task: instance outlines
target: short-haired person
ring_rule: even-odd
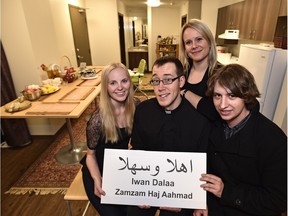
[[[81,161],[84,187],[90,202],[99,213],[102,216],[126,216],[127,212],[127,206],[121,205],[101,204],[101,195],[106,195],[102,188],[102,176],[104,152],[105,148],[120,149],[128,149],[128,144],[131,136],[135,106],[141,102],[132,96],[134,92],[132,82],[127,68],[121,63],[113,63],[107,66],[106,66],[101,75],[101,92],[99,104],[99,107],[95,110],[87,124],[86,132],[87,142],[87,154]]]
[[[198,19],[190,19],[182,28],[181,34],[180,51],[180,58],[184,66],[184,70],[186,78],[186,81],[183,89],[185,89],[182,93],[189,102],[202,114],[206,117],[211,120],[215,120],[219,117],[214,107],[212,102],[207,98],[205,94],[207,89],[207,81],[209,77],[213,74],[216,69],[222,66],[217,60],[217,56],[216,43],[213,35],[207,24],[202,21]]]
[[[232,64],[223,67],[209,78],[207,94],[212,97],[215,106],[223,121],[217,122],[213,128],[210,137],[211,142],[208,155],[208,164],[209,174],[202,174],[201,181],[207,182],[200,186],[208,192],[208,210],[209,216],[252,216],[259,215],[280,216],[282,212],[287,211],[287,137],[279,127],[259,112],[259,103],[256,98],[260,96],[253,76],[247,69],[240,65],[236,64]],[[200,211],[195,211],[193,215],[208,215]]]
[[[185,82],[185,78],[183,72],[183,67],[179,59],[172,57],[163,57],[156,60],[152,68],[152,78],[150,82],[153,87],[156,98],[152,98],[143,102],[137,106],[135,112],[131,140],[132,150],[162,151],[177,152],[206,152],[208,141],[208,135],[210,131],[210,122],[196,110],[186,99],[181,96],[180,92]],[[132,206],[128,207],[128,216],[142,215],[153,216],[159,207],[152,207],[146,206],[144,202],[142,207]],[[193,210],[164,207],[160,207],[161,216],[171,215],[191,215]]]

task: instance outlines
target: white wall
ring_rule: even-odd
[[[117,0],[86,0],[86,7],[90,9],[87,10],[87,19],[89,34],[90,45],[92,57],[92,63],[95,65],[106,65],[112,62],[117,62],[121,61],[120,52],[120,46],[118,25],[118,21]]]
[[[63,53],[61,53],[58,39],[55,33],[56,32],[53,21],[53,11],[50,6],[50,0],[44,0],[40,1],[34,0],[3,0],[1,9],[2,15],[2,31],[1,38],[5,51],[14,83],[17,95],[20,96],[20,91],[24,89],[27,84],[41,84],[41,78],[44,72],[40,69],[40,65],[43,63],[47,65],[57,62]],[[63,119],[41,119],[37,120],[28,119],[28,123],[31,134],[36,135],[40,134],[47,135],[54,134],[63,125],[64,121]]]
[[[221,2],[221,0],[202,0],[201,16],[201,20],[206,23],[209,27],[213,34],[214,36],[216,33],[217,20],[218,8],[219,2]]]
[[[132,19],[133,18],[129,17],[127,10],[125,6],[121,1],[117,0],[118,10],[118,12],[124,16],[124,28],[125,46],[126,62],[126,66],[128,66],[128,48],[133,46],[133,36],[132,23]],[[120,56],[121,58],[121,55]]]
[[[75,68],[77,65],[74,47],[68,4],[86,8],[88,22],[89,36],[91,47],[93,60],[92,61],[94,65],[103,65],[107,64],[107,59],[111,59],[111,61],[120,61],[120,51],[118,25],[118,17],[116,0],[88,0],[85,5],[85,0],[2,0],[1,10],[2,14],[2,29],[1,39],[6,52],[15,86],[17,92],[21,91],[25,85],[33,83],[38,84],[41,80],[41,75],[45,74],[39,66],[43,63],[48,66],[53,63],[63,62],[63,56],[67,55]],[[67,62],[62,63],[67,65]]]
[[[65,55],[69,57],[72,63],[72,66],[77,67],[77,63],[75,55],[73,38],[69,12],[68,3],[77,6],[87,8],[87,13],[89,37],[92,53],[92,63],[95,65],[105,65],[113,61],[120,61],[120,47],[118,25],[118,17],[116,0],[88,0],[85,5],[85,0],[1,0],[1,39],[9,64],[16,91],[20,97],[20,91],[24,89],[25,85],[32,84],[41,84],[41,79],[47,76],[46,72],[43,72],[39,65],[44,64],[48,66],[53,63],[60,64],[68,64],[63,57]],[[28,125],[32,135],[48,135],[55,134],[64,123],[64,119],[28,119]]]
[[[149,62],[149,66],[151,71],[151,67],[156,59],[156,48],[157,36],[160,35],[164,38],[166,37],[176,35],[174,36],[179,36],[181,27],[181,19],[180,12],[179,8],[151,8],[151,12],[150,19],[148,16],[148,29],[150,29],[149,45]]]
[[[194,19],[192,18],[201,19],[201,10],[202,0],[189,0],[188,9],[188,19]]]
[[[185,16],[183,15],[187,15],[187,19],[189,19],[189,5],[188,0],[187,2],[183,4],[180,8],[180,17]]]

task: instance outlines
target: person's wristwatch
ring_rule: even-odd
[[[183,92],[182,97],[186,98],[185,97],[185,95],[188,90],[189,89],[185,89]]]

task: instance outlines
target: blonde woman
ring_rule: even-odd
[[[104,148],[123,149],[128,149],[128,145],[132,129],[135,106],[140,101],[133,98],[133,86],[127,69],[122,63],[113,63],[104,69],[101,76],[101,93],[99,107],[95,110],[87,124],[86,132],[87,142],[87,155],[82,160],[83,167],[82,169],[84,186],[88,197],[91,203],[99,213],[102,216],[109,215],[118,216],[122,216],[126,215],[126,206],[122,205],[115,205],[101,204],[100,199],[101,195],[106,195],[102,188],[102,175],[104,152]]]
[[[207,88],[207,80],[213,73],[217,68],[221,67],[221,65],[217,60],[217,56],[216,45],[213,34],[209,28],[205,23],[200,20],[196,19],[190,19],[183,27],[181,32],[180,55],[180,59],[184,67],[184,69],[186,80],[185,84],[183,88],[182,94],[195,108],[209,119],[214,120],[218,115],[213,105],[212,101],[208,100],[205,95]]]

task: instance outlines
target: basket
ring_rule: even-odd
[[[33,92],[28,92],[25,90],[23,90],[22,93],[25,99],[26,99],[30,101],[34,101],[40,98],[41,94],[41,90],[31,91]]]

